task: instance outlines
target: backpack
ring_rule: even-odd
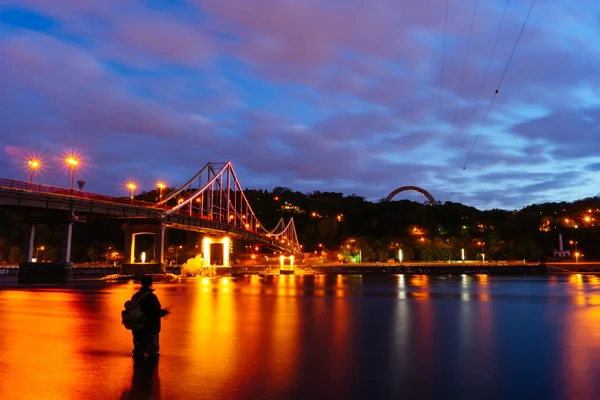
[[[131,300],[126,301],[124,305],[125,309],[121,312],[122,319],[122,323],[126,329],[134,331],[138,331],[142,328],[146,321],[146,317],[142,311],[139,305],[140,302],[149,292],[143,294],[140,298],[135,301]]]

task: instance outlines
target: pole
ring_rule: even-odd
[[[32,190],[32,185],[34,172],[34,168],[31,168],[30,177],[29,185],[29,189]],[[37,256],[36,257],[37,259]]]
[[[71,168],[71,180],[70,189],[70,193],[72,196],[74,189],[74,173],[75,169],[73,165]]]

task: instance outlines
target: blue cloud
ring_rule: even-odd
[[[43,32],[47,32],[52,30],[59,26],[59,22],[45,15],[24,8],[8,7],[4,8],[0,7],[0,23],[8,26],[38,31]]]

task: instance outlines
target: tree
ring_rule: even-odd
[[[23,252],[20,247],[14,246],[12,246],[9,252],[8,261],[9,264],[16,264],[20,263],[24,261],[24,257]]]
[[[333,242],[337,234],[337,230],[338,226],[336,220],[332,218],[323,218],[318,221],[317,226],[317,231],[319,239],[323,242],[329,247]]]

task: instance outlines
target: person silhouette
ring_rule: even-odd
[[[145,317],[145,323],[138,331],[132,331],[134,348],[132,352],[134,357],[144,357],[144,354],[153,357],[159,356],[159,334],[161,330],[161,318],[169,314],[168,310],[162,308],[157,296],[153,293],[152,282],[152,276],[146,275],[141,278],[141,287],[139,291],[133,295],[132,301],[135,302],[139,301],[139,306]]]

